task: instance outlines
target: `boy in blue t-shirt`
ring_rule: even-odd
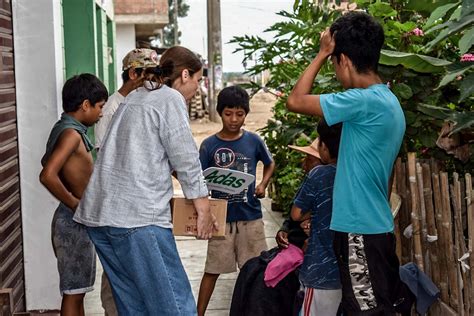
[[[318,54],[299,79],[288,98],[287,106],[290,111],[324,117],[329,126],[342,122],[343,126],[334,190],[333,214],[330,228],[335,231],[334,248],[338,261],[343,293],[343,307],[350,314],[364,315],[369,314],[403,312],[411,307],[411,295],[399,277],[399,262],[395,252],[394,224],[389,204],[389,184],[394,162],[398,154],[402,142],[405,129],[405,121],[403,111],[397,98],[382,81],[378,74],[377,69],[381,49],[384,42],[383,28],[374,18],[363,12],[350,12],[340,17],[327,29],[321,34],[320,47]],[[337,79],[346,90],[344,92],[318,95],[311,94],[313,81],[329,56],[335,69]]]
[[[318,315],[336,315],[341,301],[342,294],[337,261],[333,248],[334,232],[329,229],[332,213],[333,186],[336,173],[336,166],[342,127],[340,123],[329,127],[323,118],[316,127],[319,135],[318,144],[318,150],[323,165],[316,166],[308,173],[296,196],[291,212],[291,218],[296,221],[300,221],[311,218],[309,240],[300,271],[299,278],[305,289],[303,316]]]
[[[263,198],[275,165],[265,144],[257,134],[246,131],[241,128],[249,111],[249,96],[245,90],[237,86],[232,86],[224,89],[219,93],[216,108],[222,119],[222,129],[216,134],[204,140],[200,148],[200,159],[203,170],[212,167],[226,168],[256,175],[257,164],[260,160],[264,164],[262,181],[256,186],[253,182],[249,187],[239,194],[230,194],[213,190],[211,194],[213,198],[225,199],[228,201],[225,239],[209,239],[205,271],[201,283],[198,298],[198,315],[204,315],[217,280],[220,274],[235,272],[237,264],[240,269],[248,259],[258,256],[262,251],[267,249],[262,218],[261,204],[258,198]]]

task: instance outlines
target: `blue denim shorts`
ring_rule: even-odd
[[[60,280],[60,289],[61,295],[65,294],[68,295],[81,294],[92,291],[95,280],[96,270],[96,254],[93,244],[88,235],[86,228],[82,225],[73,221],[73,211],[61,203],[56,210],[52,222],[52,238],[53,248],[56,256]]]

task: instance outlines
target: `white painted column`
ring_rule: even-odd
[[[135,24],[116,24],[116,52],[117,86],[117,90],[123,83],[121,76],[123,71],[122,70],[122,61],[126,54],[130,51],[136,48],[136,41]],[[114,92],[109,91],[110,95]]]
[[[27,310],[60,309],[59,281],[55,258],[51,243],[51,220],[58,203],[40,183],[38,179],[41,168],[40,162],[50,130],[62,111],[61,104],[61,90],[64,80],[64,55],[63,50],[61,5],[60,0],[13,0],[14,46],[19,146],[21,201],[23,228],[26,304]]]

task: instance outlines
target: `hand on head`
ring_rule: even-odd
[[[329,57],[334,51],[335,46],[334,33],[332,36],[329,28],[327,28],[321,33],[320,38],[320,53],[324,54],[326,56],[324,57]]]

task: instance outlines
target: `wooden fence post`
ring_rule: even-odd
[[[421,227],[421,236],[422,252],[422,256],[424,260],[424,267],[426,275],[431,275],[431,269],[429,257],[429,248],[427,240],[426,210],[423,185],[423,177],[421,164],[417,162],[416,165],[416,171],[418,191],[418,198],[420,210],[421,217],[420,221]]]
[[[440,273],[440,280],[438,285],[440,289],[441,293],[441,298],[444,303],[449,304],[449,285],[447,258],[447,246],[446,241],[448,238],[445,234],[446,229],[444,229],[443,224],[443,217],[442,219],[443,207],[440,185],[439,176],[436,172],[432,174],[433,191],[435,206],[436,221],[438,236],[438,240],[436,241],[436,245],[439,249],[438,255],[439,253]]]
[[[453,184],[451,187],[451,192],[454,218],[455,238],[455,253],[458,260],[467,252],[464,242],[464,237],[462,225],[461,200],[461,187],[458,173],[453,173]],[[465,313],[469,315],[470,302],[469,289],[470,285],[468,282],[467,277],[462,268],[462,263],[457,262],[458,286],[459,295],[458,299],[460,307],[458,311],[461,316],[465,314]]]
[[[468,229],[468,246],[470,255],[469,259],[470,271],[470,277],[471,291],[474,289],[474,254],[473,250],[474,244],[474,200],[471,174],[467,173],[469,174],[465,174],[466,196],[467,215]],[[471,308],[474,308],[474,296],[471,292],[470,303],[471,303]]]
[[[412,219],[413,235],[414,253],[415,261],[418,266],[420,270],[424,271],[423,255],[422,251],[421,234],[421,214],[419,206],[419,202],[418,189],[416,177],[416,153],[408,153],[408,160],[409,178],[412,206],[411,204],[412,210],[411,215]]]
[[[408,165],[408,161],[404,164],[405,180],[406,200],[405,198],[406,205],[405,214],[400,214],[404,216],[405,227],[411,226],[412,222],[412,205],[411,207],[412,202],[410,190],[409,171]],[[413,262],[414,260],[413,239],[411,238],[405,242],[407,261],[405,262]],[[403,246],[402,249],[403,252]]]
[[[433,192],[432,188],[430,164],[425,163],[422,165],[423,177],[423,195],[425,203],[426,210],[427,228],[427,238],[439,238],[437,230],[435,218],[435,214],[433,202]],[[431,275],[432,279],[435,284],[439,285],[440,281],[440,269],[438,261],[438,248],[436,245],[436,241],[428,241],[428,246],[430,257],[430,261]]]
[[[458,300],[459,296],[458,285],[457,262],[454,258],[455,255],[454,250],[451,220],[452,220],[450,202],[449,187],[448,176],[446,172],[440,172],[441,195],[443,204],[442,215],[442,225],[441,227],[444,231],[445,242],[447,247],[445,248],[447,261],[447,266],[449,282],[449,291],[450,295],[449,304],[452,307],[458,312],[462,309],[462,306],[458,306],[459,304]]]
[[[402,209],[403,205],[403,201],[402,194],[400,191],[400,185],[403,181],[401,171],[401,158],[397,158],[394,168],[394,187],[393,185],[394,190],[401,198],[401,205],[399,210],[399,214]],[[397,215],[394,219],[395,228],[396,246],[396,253],[399,260],[402,264],[402,241],[401,237],[403,229],[400,222],[400,215]]]
[[[408,200],[407,189],[406,168],[405,163],[402,162],[401,158],[398,158],[395,165],[396,175],[397,180],[396,184],[397,188],[397,193],[401,198],[402,203],[400,209],[398,213],[398,222],[400,230],[400,235],[397,240],[397,242],[400,241],[400,251],[399,258],[402,265],[410,261],[410,250],[409,243],[404,241],[403,236],[403,232],[406,227],[410,224],[407,213],[408,213]]]

